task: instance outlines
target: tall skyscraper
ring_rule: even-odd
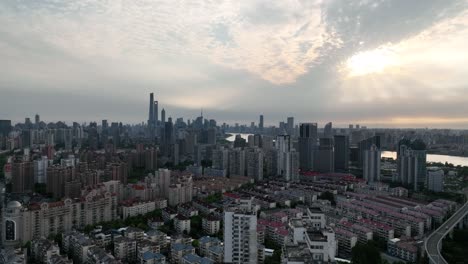
[[[364,158],[364,162],[363,175],[365,180],[369,183],[378,182],[380,181],[381,157],[381,153],[380,151],[374,143],[370,148],[370,149],[365,151]]]
[[[237,175],[244,176],[246,173],[245,167],[246,161],[245,151],[241,148],[237,148],[229,150],[229,160],[228,158],[229,166],[229,175]]]
[[[400,145],[399,152],[397,162],[397,169],[398,173],[399,181],[400,182],[407,185],[412,185],[414,190],[417,190],[418,186],[417,182],[418,178],[418,158],[413,152],[411,148],[409,148],[405,145]]]
[[[150,134],[151,138],[152,137],[156,136],[156,131],[157,131],[156,127],[158,126],[158,101],[155,101],[154,99],[154,95],[155,94],[151,93],[150,94],[149,111],[148,126]]]
[[[412,142],[411,147],[412,150],[414,155],[417,156],[418,160],[417,164],[418,170],[417,182],[419,186],[417,187],[422,187],[426,185],[427,176],[426,161],[427,153],[426,149],[426,145],[422,140],[418,139],[417,139]]]
[[[47,168],[46,191],[52,194],[54,198],[60,198],[64,197],[65,193],[65,184],[74,180],[76,176],[75,175],[76,171],[74,167],[66,166],[56,165],[54,166],[50,166]]]
[[[359,153],[357,154],[359,155],[358,160],[359,164],[358,164],[362,169],[364,162],[364,152],[369,149],[372,145],[376,145],[380,150],[381,146],[380,141],[380,136],[376,135],[363,140],[358,142]]]
[[[34,182],[37,183],[41,183],[45,184],[47,181],[47,170],[49,162],[47,156],[42,156],[42,158],[34,161]]]
[[[289,135],[293,136],[294,134],[294,117],[288,117],[287,120],[287,131]]]
[[[262,131],[263,131],[264,127],[264,116],[262,115],[260,115],[259,122],[259,130]]]
[[[3,135],[5,138],[10,132],[12,127],[11,126],[11,120],[0,120],[0,135]]]
[[[166,121],[166,113],[164,107],[161,111],[161,121],[163,125]]]
[[[12,164],[12,193],[29,193],[33,191],[34,183],[34,167],[32,162],[28,161],[24,161],[20,159],[15,159]]]
[[[332,122],[330,122],[326,124],[324,128],[324,137],[332,137],[333,135],[332,126]]]
[[[299,129],[299,135],[298,144],[300,163],[299,161],[299,166],[301,170],[314,170],[314,154],[317,148],[317,123],[301,123]]]
[[[255,213],[247,213],[231,211],[225,211],[224,216],[224,263],[231,263],[242,264],[247,263],[252,264],[257,263],[258,254],[257,233],[257,217]]]
[[[426,185],[427,176],[426,163],[426,155],[427,155],[425,143],[421,140],[418,139],[411,141],[405,138],[400,140],[398,144],[397,159],[397,174],[399,175],[399,179],[402,183],[409,184],[413,185],[415,190],[417,190]],[[415,162],[414,167],[414,172],[412,166],[413,166],[413,162]],[[415,176],[411,175],[416,172]]]
[[[320,138],[320,143],[319,145],[317,154],[314,160],[315,160],[315,164],[314,166],[316,171],[323,172],[333,172],[334,170],[334,147],[333,138]]]
[[[158,117],[159,118],[158,101],[154,101],[153,112],[154,113],[153,116],[153,121],[155,126],[158,126],[159,121]]]
[[[290,135],[279,135],[276,140],[277,160],[277,174],[283,177],[287,181],[299,181],[299,153],[293,149]]]
[[[347,136],[341,135],[335,135],[334,138],[335,148],[334,146],[335,164],[335,172],[344,172],[348,171],[349,165],[349,155],[350,157],[349,148],[349,139]]]
[[[148,126],[150,126],[150,128],[153,124],[154,118],[154,94],[152,93],[150,93],[149,111]]]
[[[438,168],[429,168],[427,171],[427,189],[436,192],[442,192],[444,188],[443,189],[444,172],[442,169]]]
[[[159,188],[157,194],[160,197],[168,197],[169,193],[169,189],[171,182],[171,171],[167,169],[160,169],[157,171],[155,171],[155,177],[154,175],[155,182]]]
[[[39,125],[40,121],[40,117],[39,114],[36,114],[35,117],[35,124],[36,126]]]
[[[262,181],[263,179],[263,168],[264,154],[262,150],[258,148],[250,148],[246,150],[245,158],[246,157],[247,172],[247,176],[252,178],[256,181]]]
[[[220,170],[225,170],[226,174],[228,169],[229,163],[228,164],[229,154],[228,149],[225,148],[221,146],[222,147],[220,147],[213,151],[212,166],[214,168]]]

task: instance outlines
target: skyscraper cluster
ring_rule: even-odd
[[[158,110],[158,101],[156,100],[154,100],[154,94],[152,93],[150,93],[149,111],[148,126],[150,135],[153,139],[156,136],[157,128],[159,124],[159,122],[158,115],[159,117]]]

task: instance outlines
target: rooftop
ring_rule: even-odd
[[[172,245],[172,250],[177,251],[193,250],[194,248],[194,247],[190,245],[180,244],[182,243],[177,243]]]
[[[221,243],[221,242],[218,238],[209,236],[204,236],[199,239],[199,242],[204,244],[205,243]]]
[[[327,237],[320,231],[315,231],[309,230],[311,231],[307,231],[307,234],[310,240],[312,241],[325,242],[327,241]]]
[[[210,259],[203,257],[201,257],[195,254],[188,254],[184,256],[183,259],[190,263],[207,264],[212,264],[215,262]]]

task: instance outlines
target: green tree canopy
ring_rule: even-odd
[[[352,250],[352,258],[351,260],[353,264],[378,264],[382,261],[380,253],[378,248],[372,244],[370,243],[364,244],[360,244],[359,242]]]

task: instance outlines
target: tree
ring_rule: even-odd
[[[319,196],[319,199],[325,200],[329,200],[333,206],[336,205],[335,198],[333,194],[334,193],[332,193],[328,191],[324,192]]]
[[[196,248],[200,247],[199,246],[199,240],[198,239],[194,239],[192,242],[192,246]]]
[[[1,156],[0,154],[0,179],[3,179],[4,177],[4,173],[3,169],[5,164],[6,164],[7,160],[6,156],[2,154]]]
[[[379,251],[378,248],[371,243],[364,244],[358,243],[352,250],[352,260],[351,260],[353,264],[376,264],[381,263],[382,259]]]
[[[210,160],[205,160],[205,159],[201,161],[201,164],[203,168],[207,167],[211,167],[212,165],[212,161]]]
[[[207,203],[213,203],[220,202],[222,199],[222,194],[220,193],[216,193],[214,194],[209,195],[203,200]]]
[[[273,240],[266,238],[265,239],[265,243],[264,241],[265,248],[272,249],[276,251],[280,251],[281,250],[281,246],[280,246],[273,241]]]
[[[45,195],[47,194],[46,189],[46,184],[44,183],[35,183],[34,188],[34,192]]]

